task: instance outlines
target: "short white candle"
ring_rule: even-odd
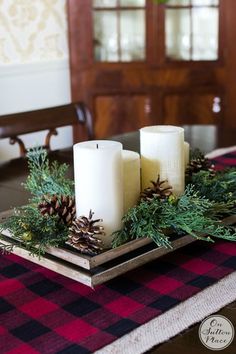
[[[121,154],[122,148],[122,144],[118,142],[105,140],[96,140],[79,143],[74,146],[74,170],[75,188],[76,210],[76,216],[84,215],[88,217],[90,209],[94,212],[94,218],[103,219],[103,224],[106,234],[103,239],[104,246],[107,248],[111,245],[112,238],[111,234],[122,227],[123,207],[123,187],[122,158]]]
[[[123,150],[122,152],[123,168],[123,179],[124,201],[124,213],[126,213],[127,212],[129,208],[134,207],[137,203],[139,199],[140,195],[140,155],[137,153],[133,151],[127,150]]]
[[[188,142],[184,142],[184,146],[185,162],[185,169],[187,168],[190,160],[190,146]]]
[[[157,126],[151,126],[145,127],[140,130],[141,169],[142,171],[142,189],[144,189],[151,185],[149,181],[157,179],[159,173],[161,180],[167,180],[172,187],[175,194],[180,195],[184,192],[185,184],[184,161],[184,129],[180,127],[165,125],[161,125]]]

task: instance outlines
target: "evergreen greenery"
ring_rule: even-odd
[[[179,197],[172,195],[164,200],[156,197],[151,200],[141,200],[137,206],[130,209],[123,219],[123,229],[114,233],[113,248],[131,240],[142,237],[150,237],[158,246],[171,247],[172,234],[189,234],[196,238],[212,242],[214,237],[231,241],[236,241],[236,233],[233,227],[227,226],[220,221],[223,216],[235,214],[236,210],[236,168],[230,168],[213,174],[209,171],[201,171],[197,173],[193,173],[188,183],[184,194]],[[16,244],[26,248],[31,252],[39,256],[44,253],[47,246],[60,246],[68,239],[69,227],[63,223],[58,215],[41,215],[39,208],[39,204],[45,196],[74,196],[73,182],[66,177],[68,166],[55,161],[50,163],[48,158],[47,151],[41,148],[35,148],[28,152],[29,175],[24,185],[25,189],[31,192],[32,197],[27,206],[15,208],[13,215],[3,222],[0,226],[0,231],[8,229],[14,237]],[[0,249],[4,252],[10,249],[0,243]],[[195,151],[192,156],[196,156],[199,152]]]
[[[213,241],[212,236],[232,241],[236,241],[236,233],[233,227],[223,225],[219,218],[219,215],[232,212],[232,205],[231,201],[227,202],[216,202],[208,200],[198,192],[193,185],[188,185],[184,193],[180,198],[170,197],[165,201],[155,198],[151,201],[143,201],[135,207],[130,209],[123,219],[123,229],[114,233],[113,246],[114,248],[130,240],[142,237],[150,237],[158,246],[171,247],[171,233],[184,234],[189,234],[198,239],[209,241]]]
[[[37,147],[28,151],[27,156],[28,159],[29,175],[24,186],[26,190],[30,191],[33,196],[33,200],[37,201],[44,195],[68,195],[70,196],[74,194],[74,183],[70,179],[66,178],[66,174],[68,169],[68,165],[64,164],[60,164],[56,161],[53,161],[50,165],[47,151],[41,147]]]
[[[72,196],[74,193],[73,182],[65,176],[69,167],[65,164],[59,164],[56,160],[50,164],[47,151],[40,147],[29,150],[27,154],[29,170],[29,175],[24,185],[25,189],[31,192],[32,197],[26,206],[15,208],[12,216],[10,217],[0,225],[0,231],[8,229],[14,237],[18,246],[19,244],[39,256],[44,253],[47,246],[60,246],[68,237],[68,228],[61,220],[58,215],[48,216],[43,216],[40,212],[38,205],[45,195],[59,195]]]
[[[220,202],[226,202],[224,203],[232,202],[233,205],[236,206],[236,168],[229,168],[222,171],[218,171],[213,177],[210,171],[201,171],[196,174],[192,174],[191,182],[195,187],[198,191],[200,195],[204,195],[208,199]]]
[[[47,246],[58,246],[63,244],[67,240],[68,236],[68,227],[63,223],[59,220],[58,216],[45,217],[41,215],[36,205],[30,203],[29,205],[15,209],[14,214],[4,222],[2,226],[5,229],[9,229],[17,242],[14,244],[18,245],[23,246],[31,252],[31,253],[36,254],[40,257],[45,251]]]

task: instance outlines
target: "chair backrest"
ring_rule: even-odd
[[[0,139],[5,138],[10,138],[10,143],[12,144],[19,143],[20,155],[25,157],[26,151],[24,143],[19,136],[20,135],[36,132],[44,130],[49,130],[45,138],[45,142],[44,147],[50,150],[50,140],[52,135],[57,135],[56,128],[71,125],[75,127],[79,125],[83,125],[86,131],[87,139],[93,139],[93,123],[91,114],[86,105],[82,102],[78,102],[60,106],[37,110],[0,116]]]

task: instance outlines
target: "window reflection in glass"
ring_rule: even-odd
[[[133,7],[144,7],[145,5],[145,0],[120,0],[120,6],[124,7],[128,6]]]
[[[132,11],[122,11],[120,15],[120,41],[121,61],[130,61],[143,60],[145,57],[145,45],[144,41],[145,35],[144,16],[145,14],[143,10],[136,10]]]
[[[191,51],[190,38],[190,10],[188,9],[174,10],[176,9],[167,9],[166,12],[166,53],[167,57],[177,60],[190,60],[191,58],[190,49]]]
[[[195,6],[218,6],[219,4],[219,0],[192,0],[192,5]]]
[[[168,3],[168,5],[173,6],[179,6],[190,5],[190,0],[169,0]]]
[[[93,6],[96,7],[113,7],[117,6],[117,0],[93,0]]]
[[[96,61],[118,61],[119,57],[118,52],[117,29],[117,17],[115,12],[105,11],[94,12],[94,53]]]
[[[94,47],[94,57],[96,61],[120,62],[141,61],[145,59],[145,12],[145,0],[112,0],[113,6],[112,8],[107,5],[111,3],[106,0],[94,0],[93,4],[94,6],[93,16],[94,28],[94,37],[93,41]]]
[[[216,60],[218,56],[218,10],[214,8],[194,8],[193,11],[193,47],[192,60]]]
[[[166,58],[173,60],[218,60],[218,50],[219,14],[219,0],[171,0],[166,4],[165,19],[165,38]]]

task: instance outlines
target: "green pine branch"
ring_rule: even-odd
[[[236,214],[236,169],[232,168],[215,174],[205,171],[201,171],[191,176],[191,184],[188,184],[184,194],[178,198],[172,195],[165,201],[155,198],[151,201],[142,201],[135,207],[130,209],[123,219],[123,229],[114,233],[113,247],[138,238],[145,237],[151,238],[158,246],[171,248],[172,234],[189,234],[196,238],[212,242],[214,238],[236,241],[236,233],[233,227],[223,225],[220,220],[222,216]],[[3,222],[0,226],[0,231],[7,229],[12,233],[18,246],[24,247],[32,253],[39,256],[45,252],[48,246],[61,246],[68,237],[68,228],[57,215],[49,216],[43,216],[38,209],[38,204],[43,195],[67,195],[72,196],[74,193],[73,182],[65,176],[69,166],[55,162],[49,163],[47,151],[41,148],[36,148],[28,152],[29,175],[24,185],[27,190],[31,192],[32,198],[27,206],[16,208],[12,216]],[[0,246],[1,251],[6,251],[6,247]]]
[[[45,252],[48,246],[58,246],[63,244],[68,237],[68,228],[60,219],[58,215],[50,216],[43,216],[38,209],[38,204],[43,195],[61,195],[72,196],[74,193],[74,183],[65,176],[69,167],[65,164],[59,164],[56,160],[50,164],[47,151],[40,147],[29,150],[27,154],[29,171],[29,175],[26,181],[23,185],[25,189],[31,192],[32,198],[27,206],[15,208],[13,215],[3,222],[0,226],[0,232],[7,229],[11,232],[16,241],[16,245],[24,247],[32,253],[39,256]],[[2,252],[6,250],[2,246]]]
[[[114,248],[130,240],[142,237],[150,237],[158,246],[167,247],[171,247],[171,233],[184,234],[189,234],[198,239],[202,239],[208,241],[213,241],[212,237],[219,238],[232,241],[236,241],[236,232],[232,227],[223,225],[218,216],[224,212],[232,213],[232,203],[216,203],[200,195],[193,185],[189,185],[182,196],[178,198],[170,198],[164,201],[156,198],[149,202],[143,201],[135,207],[129,210],[123,219],[123,229],[114,233],[113,246]]]
[[[17,241],[16,245],[22,246],[28,250],[32,253],[39,256],[45,252],[48,246],[57,246],[62,245],[64,241],[68,239],[68,228],[65,224],[61,222],[57,215],[48,217],[41,215],[36,205],[30,204],[23,207],[16,208],[12,216],[5,220],[0,226],[0,233],[4,230],[9,230],[13,236],[13,238]]]
[[[207,171],[201,171],[192,175],[191,180],[191,184],[193,184],[200,195],[203,195],[210,200],[213,200],[217,202],[226,203],[232,203],[232,206],[236,206],[236,168],[229,168],[222,171],[217,171],[215,175],[216,176],[212,176],[211,172]]]
[[[29,150],[27,154],[29,171],[29,175],[25,183],[23,184],[26,190],[30,191],[33,196],[33,200],[36,201],[40,199],[44,195],[68,195],[70,196],[74,194],[74,183],[65,176],[68,170],[68,164],[59,164],[56,160],[51,164],[49,163],[48,154],[46,150],[40,147]]]

